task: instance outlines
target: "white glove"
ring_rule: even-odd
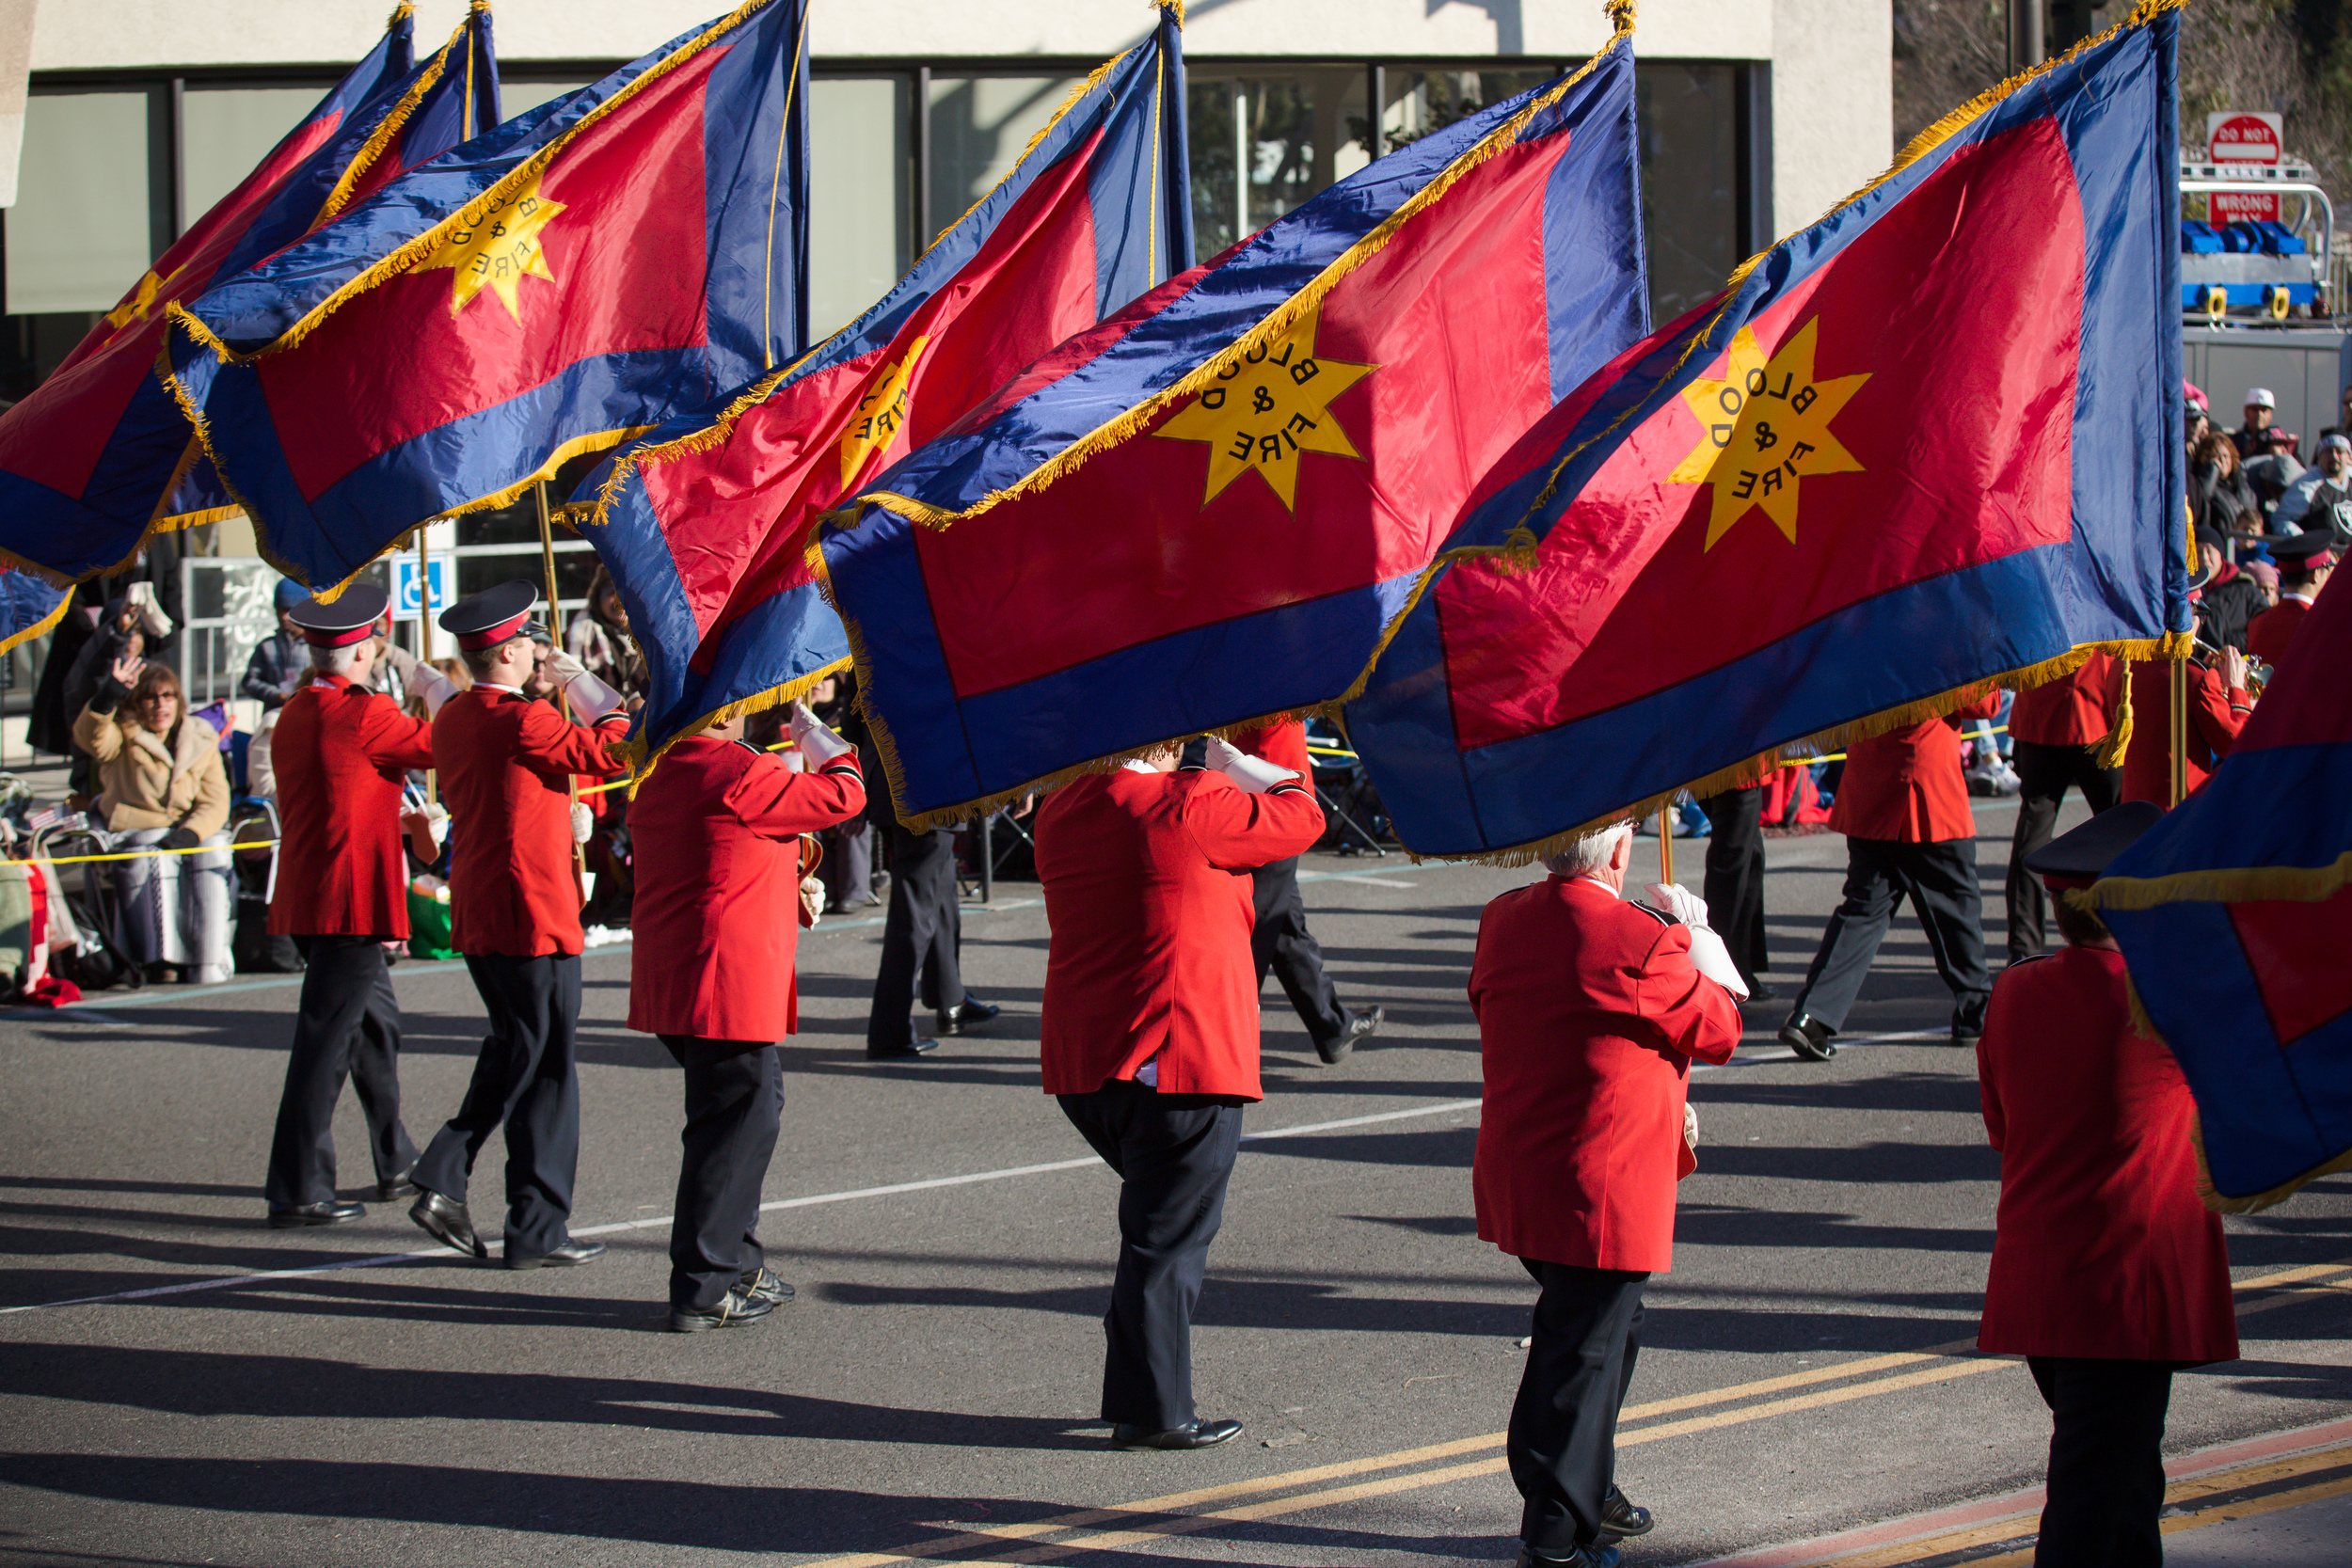
[[[1740,1000],[1746,1001],[1749,992],[1720,935],[1704,926],[1690,927],[1691,956],[1700,974],[1720,985]]]
[[[807,925],[814,927],[820,920],[826,898],[826,889],[821,879],[812,875],[803,879],[800,886],[801,902]]]
[[[854,754],[855,748],[820,721],[803,702],[795,702],[788,722],[789,733],[796,748],[804,756],[810,770],[818,770],[841,757]]]
[[[1699,928],[1708,927],[1708,911],[1705,901],[1678,884],[1651,883],[1645,886],[1646,902],[1654,909],[1673,916],[1688,927]]]
[[[1209,767],[1223,773],[1246,791],[1253,794],[1263,793],[1278,784],[1299,778],[1296,772],[1242,752],[1221,737],[1212,736],[1207,741],[1206,757]]]
[[[594,817],[590,808],[585,802],[575,802],[570,806],[572,835],[576,844],[586,845],[593,832]]]
[[[567,651],[558,649],[547,659],[547,668],[563,685],[566,699],[573,712],[592,724],[624,707],[626,701],[623,695],[588,672],[582,664]]]
[[[445,844],[449,829],[450,816],[445,807],[437,802],[404,815],[404,825],[421,821],[437,851]]]
[[[1693,1106],[1686,1100],[1684,1125],[1684,1139],[1686,1146],[1695,1152],[1698,1146],[1698,1122]]]
[[[162,610],[155,597],[153,584],[144,579],[128,584],[125,593],[126,601],[138,609],[140,624],[147,637],[152,640],[159,640],[171,634],[173,624],[169,616]]]
[[[444,705],[461,690],[456,683],[433,667],[409,655],[406,667],[394,664],[410,694],[422,698],[428,719],[437,716]]]

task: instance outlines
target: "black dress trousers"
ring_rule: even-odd
[[[1992,987],[1981,931],[1981,896],[1973,838],[1911,843],[1849,837],[1849,867],[1840,901],[1792,1007],[1834,1030],[1841,1029],[1897,909],[1908,896],[1927,936],[1936,967],[1954,995],[1953,1028],[1980,1032]]]
[[[1707,848],[1702,896],[1708,907],[1709,926],[1721,935],[1739,974],[1753,990],[1767,965],[1764,894],[1766,864],[1761,817],[1763,792],[1761,785],[1728,791],[1703,799],[1699,803],[1712,828]]]
[[[490,1132],[503,1124],[507,1150],[505,1244],[508,1257],[540,1256],[566,1244],[577,1164],[580,1108],[575,1036],[581,993],[580,956],[467,955],[467,964],[488,1014],[490,1026],[461,1107],[431,1142],[414,1169],[416,1184],[464,1205],[473,1163]]]
[[[1245,1101],[1229,1096],[1161,1094],[1134,1082],[1115,1080],[1090,1094],[1057,1096],[1067,1117],[1122,1181],[1119,1210],[1121,1242],[1105,1328],[1107,1346],[1101,1417],[1157,1433],[1196,1419],[1191,1386],[1190,1324],[1204,1277],[1206,1254],[1220,1227],[1226,1191],[1238,1148]]]
[[[2008,958],[2012,962],[2042,953],[2046,943],[2047,897],[2042,879],[2025,868],[2025,859],[2049,842],[2068,786],[2078,788],[2094,816],[2109,809],[2120,799],[2120,770],[2098,767],[2095,747],[2058,746],[2017,740],[2013,748],[2013,762],[2020,780],[2020,799],[2006,884]]]
[[[766,1255],[755,1232],[764,1180],[778,1137],[784,1095],[781,1054],[773,1045],[665,1034],[660,1037],[684,1069],[684,1130],[671,1242],[670,1304],[677,1308],[709,1312],[739,1279],[763,1266]]]
[[[1345,1031],[1346,1020],[1332,982],[1324,972],[1319,946],[1308,928],[1297,879],[1297,857],[1257,867],[1252,873],[1255,916],[1250,943],[1260,987],[1270,968],[1311,1038],[1321,1047],[1338,1041]]]
[[[918,998],[926,1007],[942,1011],[959,1006],[966,997],[959,966],[961,925],[953,835],[943,831],[913,835],[894,821],[889,828],[891,848],[890,895],[867,1034],[868,1050],[903,1053],[916,1037],[910,1011]]]
[[[1507,1432],[1506,1454],[1515,1484],[1524,1499],[1521,1540],[1533,1554],[1565,1558],[1598,1540],[1604,1503],[1613,1486],[1615,1424],[1639,1355],[1643,1291],[1648,1275],[1521,1259],[1522,1264],[1542,1288],[1533,1320],[1532,1345]]]
[[[2054,1418],[2044,1504],[2034,1561],[2038,1568],[2155,1568],[2164,1560],[2159,1523],[2166,1485],[2160,1456],[2174,1363],[2138,1360],[2027,1356],[2027,1366]]]
[[[348,1074],[367,1124],[375,1180],[383,1182],[406,1174],[418,1154],[401,1120],[397,1067],[401,1041],[400,1016],[379,938],[334,935],[296,938],[308,959],[265,1181],[265,1200],[274,1212],[334,1200],[337,1170],[332,1129],[334,1112]]]

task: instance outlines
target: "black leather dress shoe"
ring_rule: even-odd
[[[571,1240],[561,1246],[545,1253],[521,1255],[508,1254],[502,1261],[508,1270],[577,1266],[592,1262],[605,1254],[607,1248],[604,1243]]]
[[[940,1010],[937,1014],[937,1034],[944,1037],[973,1032],[984,1026],[999,1015],[1001,1008],[968,996],[954,1008]]]
[[[1836,1048],[1833,1041],[1834,1031],[1807,1014],[1795,1013],[1778,1030],[1778,1039],[1792,1049],[1802,1060],[1827,1061],[1836,1055]]]
[[[1646,1535],[1655,1528],[1655,1518],[1647,1509],[1631,1504],[1621,1490],[1613,1485],[1604,1501],[1601,1513],[1601,1544],[1607,1545],[1620,1540]]]
[[[773,1311],[778,1302],[771,1297],[750,1293],[739,1286],[731,1290],[717,1306],[705,1309],[672,1306],[667,1325],[673,1333],[698,1333],[724,1327],[745,1325],[758,1321]]]
[[[1622,1561],[1622,1553],[1613,1545],[1597,1544],[1577,1548],[1567,1557],[1542,1556],[1523,1547],[1516,1560],[1515,1568],[1618,1568]]]
[[[1778,988],[1769,983],[1758,980],[1751,985],[1748,1000],[1755,1003],[1767,1003],[1778,1000],[1781,994]]]
[[[901,1062],[920,1060],[937,1050],[937,1039],[922,1038],[914,1041],[904,1049],[879,1051],[869,1046],[866,1053],[868,1061]]]
[[[403,1171],[389,1180],[379,1180],[376,1183],[376,1197],[379,1202],[389,1203],[419,1192],[408,1171]]]
[[[795,1287],[764,1267],[743,1274],[735,1289],[747,1295],[765,1300],[775,1306],[785,1305],[795,1299]]]
[[[353,1201],[331,1200],[284,1209],[274,1209],[269,1212],[267,1222],[271,1228],[288,1228],[337,1225],[361,1219],[366,1212],[364,1206]]]
[[[1196,1420],[1181,1426],[1155,1432],[1148,1431],[1138,1425],[1123,1424],[1114,1425],[1109,1445],[1116,1449],[1133,1451],[1150,1449],[1182,1450],[1210,1448],[1228,1442],[1243,1431],[1243,1423],[1236,1419]]]
[[[1386,1019],[1384,1006],[1375,1006],[1370,1008],[1347,1011],[1343,1034],[1332,1042],[1315,1041],[1316,1052],[1325,1065],[1335,1065],[1346,1058],[1359,1042],[1377,1031]]]
[[[1950,1032],[1949,1042],[1954,1047],[1973,1047],[1980,1040],[1982,1033],[1981,1025],[1974,1027],[1955,1025]]]
[[[487,1250],[472,1228],[467,1208],[436,1192],[421,1189],[420,1197],[408,1212],[412,1220],[438,1241],[454,1250],[479,1259],[487,1258]]]

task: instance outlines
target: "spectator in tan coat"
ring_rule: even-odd
[[[73,739],[95,762],[100,791],[92,809],[123,850],[151,848],[167,852],[114,863],[125,942],[152,979],[182,978],[194,983],[215,983],[230,977],[230,926],[233,905],[226,829],[230,794],[216,731],[188,713],[179,680],[169,667],[128,657],[115,660],[106,678],[75,721]]]

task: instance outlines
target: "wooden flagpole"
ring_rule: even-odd
[[[2169,673],[2169,704],[2170,735],[2169,760],[2169,806],[2176,807],[2184,800],[2187,792],[2185,777],[2185,733],[2187,721],[2187,658],[2185,655],[2172,661]]]
[[[560,608],[554,555],[552,549],[551,519],[545,480],[532,485],[542,550],[550,638],[559,651],[563,648]],[[572,847],[576,884],[583,907],[587,901],[584,847],[575,840]],[[564,685],[560,681],[556,682],[557,707],[567,724],[573,720]],[[577,775],[566,776],[569,806],[576,808],[580,800]],[[568,828],[572,814],[567,814]]]

